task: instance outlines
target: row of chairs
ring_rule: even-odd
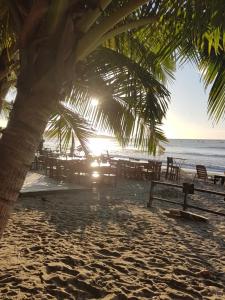
[[[151,160],[145,163],[142,163],[138,161],[116,160],[110,159],[108,165],[102,166],[96,169],[92,168],[90,160],[60,160],[56,157],[44,156],[39,156],[34,160],[35,168],[44,170],[46,175],[59,181],[78,181],[78,182],[90,180],[95,181],[105,181],[116,185],[117,177],[121,177],[129,179],[146,180],[160,180],[161,172],[162,162]],[[224,176],[208,176],[208,174],[205,166],[201,165],[196,165],[196,172],[195,178],[201,179],[205,181],[210,180],[214,180],[214,184],[219,179],[223,185],[224,183]],[[178,181],[180,176],[180,168],[169,162],[166,170],[165,179],[174,180]]]
[[[121,177],[129,179],[148,180],[160,180],[162,162],[151,160],[145,163],[141,163],[140,161],[114,160],[112,159],[108,160],[108,165],[104,165],[98,168],[97,173],[91,165],[91,160],[61,160],[54,156],[50,156],[40,155],[35,158],[33,165],[33,169],[39,170],[43,170],[46,175],[59,181],[69,181],[71,182],[75,180],[79,182],[86,180],[85,178],[90,178],[90,174],[95,181],[100,180],[116,183],[117,177]]]
[[[130,179],[147,180],[160,180],[162,162],[151,160],[145,163],[141,163],[138,161],[134,161],[120,160],[117,162],[118,176]]]
[[[111,165],[101,167],[92,168],[90,160],[59,160],[53,157],[45,158],[44,166],[45,174],[50,177],[60,182],[61,181],[72,183],[72,182],[76,182],[84,184],[101,183],[106,183],[116,185],[117,179],[116,169]],[[97,172],[96,169],[97,168]]]

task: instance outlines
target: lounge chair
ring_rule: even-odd
[[[207,170],[205,166],[203,165],[196,165],[196,172],[197,172],[195,176],[194,180],[197,178],[201,180],[208,181],[213,180],[212,176],[208,176]]]

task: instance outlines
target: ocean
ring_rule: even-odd
[[[221,173],[225,172],[225,140],[217,140],[195,139],[171,139],[168,143],[163,145],[165,148],[165,152],[162,154],[154,157],[150,155],[146,152],[141,151],[130,146],[123,148],[119,145],[115,138],[107,137],[99,137],[95,138],[91,138],[89,141],[89,148],[93,154],[100,155],[101,153],[106,154],[108,150],[109,155],[114,155],[124,157],[130,157],[144,159],[156,159],[162,161],[165,166],[167,157],[167,156],[185,159],[180,166],[184,169],[194,170],[196,164],[205,165],[208,171],[213,173]],[[49,142],[45,142],[44,146],[51,147],[52,149],[52,143],[50,146]]]

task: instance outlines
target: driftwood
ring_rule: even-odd
[[[180,210],[176,209],[172,209],[164,213],[166,216],[174,218],[181,218],[193,220],[195,221],[208,222],[208,218],[204,217],[205,216],[200,215],[190,212]]]

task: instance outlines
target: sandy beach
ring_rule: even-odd
[[[96,299],[114,300],[133,299],[183,299],[187,300],[200,299],[225,299],[225,218],[209,214],[200,213],[208,217],[207,223],[168,216],[166,211],[173,206],[154,203],[154,207],[150,209],[145,208],[149,193],[149,183],[130,180],[120,180],[116,189],[107,187],[90,191],[78,191],[68,195],[54,195],[43,197],[20,198],[15,208],[1,242],[0,255],[0,299],[8,300],[13,299]],[[197,195],[192,200],[208,207],[213,207],[225,212],[225,203],[221,197]],[[217,190],[224,191],[224,187],[216,186]]]

